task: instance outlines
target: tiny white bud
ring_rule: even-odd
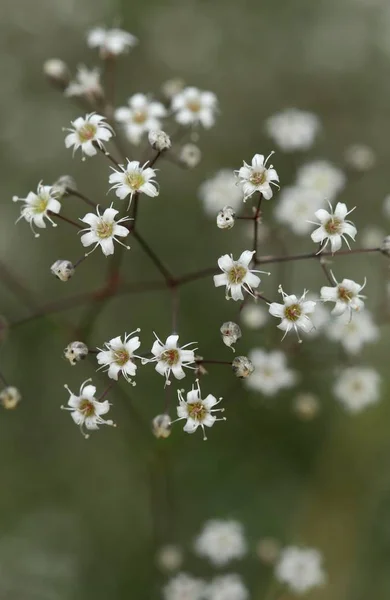
[[[162,414],[155,417],[152,422],[152,432],[156,438],[168,438],[171,433],[171,420],[168,414]]]
[[[234,322],[226,322],[221,326],[220,330],[222,337],[223,342],[229,347],[232,347],[242,335],[240,327]],[[235,352],[234,348],[231,349]]]
[[[43,65],[43,71],[45,76],[49,79],[51,83],[61,88],[62,90],[66,88],[70,80],[70,73],[67,64],[63,60],[54,58],[46,60]]]
[[[195,168],[199,163],[201,159],[201,152],[198,146],[192,143],[187,143],[182,146],[180,150],[179,159],[186,167],[191,168]]]
[[[234,226],[235,222],[235,213],[232,207],[226,205],[223,209],[218,212],[217,216],[216,221],[218,228],[223,229],[230,229]]]
[[[83,360],[87,357],[88,353],[88,348],[86,344],[82,342],[78,341],[73,341],[65,348],[64,353],[65,358],[70,362],[73,367],[79,360]]]
[[[21,394],[17,387],[9,386],[5,388],[0,392],[0,402],[5,409],[14,409],[21,400]]]
[[[390,257],[390,236],[386,236],[384,240],[382,242],[380,246],[380,251],[386,256]]]
[[[232,368],[235,375],[239,378],[247,378],[252,374],[254,370],[254,364],[250,361],[248,357],[242,356],[238,356],[233,360],[232,364]]]
[[[175,95],[179,93],[184,89],[185,85],[185,80],[178,78],[173,78],[164,82],[161,87],[161,91],[164,96],[170,101]]]
[[[60,197],[61,197],[67,194],[69,189],[73,190],[77,190],[77,185],[75,180],[72,176],[68,175],[63,175],[56,180],[52,187],[53,192],[54,192]]]
[[[53,275],[54,275],[59,279],[64,282],[68,281],[74,274],[75,270],[73,265],[69,260],[64,260],[58,259],[60,260],[55,261],[51,267],[51,271]]]
[[[148,134],[148,138],[150,145],[158,151],[161,152],[170,148],[171,146],[171,139],[167,133],[161,130],[150,130]]]
[[[157,553],[156,560],[158,567],[163,571],[169,572],[178,570],[181,566],[183,561],[183,554],[181,550],[178,546],[172,544],[168,544],[160,548]]]

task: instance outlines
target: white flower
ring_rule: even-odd
[[[314,549],[290,546],[283,549],[275,569],[275,576],[280,583],[287,584],[293,593],[302,594],[313,588],[325,584],[326,578],[322,565],[322,556],[320,552]]]
[[[226,299],[229,299],[229,291],[232,299],[236,301],[245,299],[241,290],[243,289],[253,296],[253,288],[257,288],[260,283],[260,278],[254,273],[263,271],[257,271],[249,270],[249,266],[252,260],[254,252],[247,250],[242,253],[237,261],[234,261],[232,255],[225,254],[218,259],[218,266],[224,272],[213,277],[215,287],[226,286]]]
[[[100,80],[100,71],[98,68],[88,69],[84,64],[77,67],[76,81],[71,81],[65,90],[65,96],[71,97],[72,96],[85,96],[95,98],[101,98],[103,95],[103,91]]]
[[[190,365],[195,362],[195,357],[194,350],[185,349],[190,345],[197,342],[191,342],[182,347],[178,347],[178,342],[179,336],[175,334],[169,335],[164,345],[155,333],[156,340],[153,345],[151,351],[154,357],[145,362],[157,362],[155,370],[166,378],[166,385],[170,383],[169,379],[172,372],[176,379],[181,379],[185,377],[183,367],[195,368],[190,366]]]
[[[134,46],[138,43],[138,39],[128,32],[118,29],[105,29],[101,27],[97,27],[88,32],[87,41],[88,46],[92,48],[99,48],[102,57],[104,58],[121,54]]]
[[[80,220],[88,224],[89,228],[81,230],[86,232],[80,238],[83,245],[85,247],[95,244],[94,248],[89,254],[95,250],[99,244],[104,255],[108,256],[114,253],[114,240],[129,250],[131,248],[123,244],[117,237],[126,237],[129,233],[129,229],[119,224],[128,220],[128,217],[122,218],[116,222],[114,217],[120,212],[111,207],[106,209],[101,215],[97,206],[97,215],[92,213],[88,213]]]
[[[201,600],[204,596],[206,585],[203,579],[195,578],[185,573],[180,573],[172,578],[163,589],[163,595],[165,600]]]
[[[257,304],[252,303],[250,304],[245,304],[241,312],[241,320],[243,324],[247,327],[251,329],[259,329],[265,325],[268,319],[268,313],[266,309],[262,306]]]
[[[364,172],[372,168],[375,164],[376,160],[376,156],[374,151],[371,147],[360,143],[351,145],[346,149],[345,154],[345,158],[348,164],[353,168],[358,171]]]
[[[256,192],[260,192],[265,199],[268,200],[272,198],[273,192],[271,184],[276,186],[278,188],[279,177],[272,165],[266,166],[268,160],[273,153],[272,151],[265,160],[264,155],[259,154],[255,154],[252,159],[251,166],[244,161],[244,166],[235,172],[240,181],[244,194],[244,202]]]
[[[114,116],[119,123],[123,124],[127,137],[132,144],[139,145],[143,135],[151,130],[161,130],[161,118],[165,117],[167,112],[162,103],[152,100],[142,93],[136,93],[128,99],[128,106],[116,109]]]
[[[326,333],[329,339],[340,342],[344,349],[351,354],[356,354],[361,350],[365,343],[374,342],[379,338],[379,329],[373,320],[371,313],[365,309],[363,312],[356,314],[351,320],[351,316],[347,311],[341,316],[332,320],[328,325],[326,329]]]
[[[303,111],[296,109],[287,109],[282,112],[268,118],[265,124],[266,130],[268,134],[281,149],[287,152],[299,150],[306,150],[310,148],[320,127],[320,122],[317,116],[312,113]]]
[[[198,555],[209,559],[212,564],[218,567],[223,567],[233,560],[242,558],[247,553],[247,546],[242,526],[239,522],[232,520],[211,520],[206,522],[201,533],[196,539],[194,545],[194,550]]]
[[[147,163],[141,167],[139,161],[128,161],[125,168],[122,164],[119,171],[113,169],[113,173],[109,177],[109,183],[113,184],[111,189],[115,189],[115,193],[118,198],[124,199],[130,194],[129,208],[133,197],[136,193],[144,193],[150,197],[154,197],[158,196],[159,192],[155,179],[156,171],[150,167],[146,167]]]
[[[329,202],[330,212],[324,209],[320,209],[315,212],[316,217],[319,221],[319,227],[311,233],[311,238],[313,242],[321,244],[320,252],[327,247],[329,241],[330,241],[332,253],[340,249],[342,245],[343,238],[349,248],[349,243],[345,236],[348,235],[354,242],[357,230],[352,222],[346,220],[346,216],[354,210],[348,211],[347,206],[342,203],[337,203],[334,212]]]
[[[390,218],[390,194],[389,194],[384,198],[383,205],[383,211],[384,215],[388,218]]]
[[[323,160],[317,160],[304,165],[298,170],[296,183],[298,187],[306,188],[321,193],[322,197],[332,202],[339,192],[345,187],[346,181],[345,174],[339,169],[327,161]]]
[[[364,307],[364,303],[362,299],[366,297],[358,293],[366,286],[366,281],[365,279],[363,286],[349,279],[343,279],[341,283],[337,283],[332,272],[331,274],[336,284],[335,288],[326,286],[322,287],[320,293],[321,299],[325,302],[334,302],[335,306],[331,312],[332,315],[339,316],[343,314],[348,308],[352,311],[361,311]]]
[[[216,577],[212,580],[206,591],[206,596],[208,600],[247,600],[249,597],[249,593],[247,588],[238,574],[228,574],[222,576]]]
[[[85,118],[81,117],[72,122],[73,129],[69,129],[70,133],[65,137],[65,145],[67,149],[74,145],[73,153],[80,147],[82,152],[88,156],[93,156],[97,154],[96,145],[104,150],[104,142],[109,141],[113,134],[112,128],[108,124],[104,122],[104,117],[95,113],[90,113],[85,116]]]
[[[196,145],[192,143],[185,143],[180,149],[178,157],[179,161],[186,167],[191,169],[196,167],[199,163],[201,159],[202,155],[200,148]]]
[[[267,352],[259,348],[255,348],[249,353],[249,357],[255,368],[254,372],[247,381],[247,387],[255,391],[258,391],[267,396],[274,396],[280,389],[291,387],[296,383],[297,377],[295,372],[287,368],[287,362],[285,354],[280,351],[275,351]]]
[[[237,185],[237,181],[233,172],[227,169],[221,169],[213,177],[203,182],[200,187],[198,193],[199,197],[202,202],[205,213],[210,216],[215,217],[216,213],[227,205],[236,211],[240,208],[243,200],[243,194],[241,189]]]
[[[45,217],[55,228],[57,224],[53,222],[48,213],[58,214],[62,206],[56,197],[56,190],[51,186],[45,186],[39,183],[37,189],[37,193],[29,192],[26,198],[20,198],[15,196],[11,199],[15,202],[19,201],[25,203],[21,210],[21,214],[16,223],[24,218],[30,225],[30,227],[36,238],[40,236],[34,229],[34,225],[39,228],[46,228]]]
[[[204,427],[212,427],[216,421],[227,420],[223,417],[218,419],[212,412],[223,412],[225,409],[218,409],[214,408],[222,399],[217,400],[213,395],[209,394],[203,400],[198,379],[196,382],[196,388],[193,383],[191,391],[186,394],[186,401],[183,396],[184,390],[178,390],[179,405],[177,408],[178,419],[174,422],[185,419],[186,423],[183,429],[186,432],[192,434],[201,426],[203,433],[203,439],[207,440]]]
[[[299,235],[305,235],[310,232],[311,226],[309,221],[313,216],[316,210],[323,206],[324,201],[323,197],[320,193],[313,190],[302,188],[295,186],[284,187],[279,195],[279,199],[274,211],[274,216],[277,221],[290,227],[294,234]]]
[[[202,91],[194,87],[187,87],[172,97],[172,109],[175,114],[175,118],[178,123],[182,125],[196,125],[200,123],[204,128],[211,128],[215,122],[215,116],[218,106],[217,98],[214,93],[207,91]]]
[[[58,85],[63,89],[68,84],[70,75],[69,70],[67,65],[64,61],[60,59],[53,58],[45,61],[43,65],[43,72],[54,84]]]
[[[378,227],[369,225],[362,230],[360,237],[361,244],[363,248],[378,248],[381,244],[386,236],[384,231]]]
[[[335,384],[333,390],[336,397],[350,413],[357,413],[361,411],[371,404],[376,404],[379,400],[380,376],[375,370],[367,367],[351,367],[342,371]]]
[[[130,337],[135,333],[139,332],[140,328],[129,334],[125,334],[123,343],[120,335],[105,343],[106,350],[98,348],[100,351],[96,357],[98,364],[107,367],[108,377],[117,381],[120,372],[128,382],[132,382],[131,378],[136,375],[137,366],[134,362],[133,358],[141,358],[133,353],[140,347],[141,343],[138,336]]]
[[[275,302],[269,304],[269,312],[271,315],[281,319],[280,324],[276,326],[286,333],[283,338],[293,329],[296,333],[299,340],[299,329],[307,333],[311,331],[314,327],[308,315],[314,312],[316,304],[316,302],[310,300],[306,300],[307,291],[305,290],[303,294],[299,299],[294,295],[287,295],[280,285],[279,290],[282,295],[283,301],[283,305]]]
[[[106,400],[99,402],[95,397],[96,391],[96,387],[92,385],[85,385],[92,379],[87,379],[81,386],[80,391],[78,396],[72,393],[67,385],[64,386],[70,394],[67,407],[61,406],[63,410],[71,411],[71,416],[74,422],[80,426],[81,433],[87,438],[90,436],[83,431],[84,427],[89,430],[95,430],[99,429],[99,425],[103,424],[115,426],[112,420],[104,420],[101,415],[105,414],[109,411],[110,403]]]

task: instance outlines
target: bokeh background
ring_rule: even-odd
[[[252,552],[233,569],[242,574],[255,600],[265,598],[273,572],[259,561],[254,550],[258,539],[271,535],[283,544],[302,543],[323,551],[329,584],[307,596],[315,600],[387,600],[390,596],[390,488],[389,325],[383,321],[380,341],[363,352],[357,362],[375,367],[383,375],[381,403],[353,417],[334,400],[332,386],[341,355],[336,343],[314,341],[294,347],[288,360],[301,375],[301,386],[269,400],[246,391],[227,366],[215,366],[203,380],[204,389],[225,398],[227,422],[216,424],[205,443],[199,435],[187,436],[178,424],[168,440],[157,440],[150,434],[150,420],[163,409],[166,398],[162,379],[151,366],[140,367],[135,389],[121,383],[109,397],[117,429],[103,428],[86,442],[60,405],[68,399],[63,383],[75,390],[92,375],[101,391],[107,383],[88,362],[72,367],[61,357],[71,332],[90,307],[71,307],[62,314],[29,322],[11,331],[1,348],[1,367],[10,382],[20,388],[24,399],[16,411],[3,411],[0,420],[0,599],[33,600],[131,598],[159,598],[167,577],[156,567],[155,554],[164,543],[176,543],[185,550],[184,571],[209,577],[213,570],[191,553],[193,539],[208,518],[234,518],[243,523]],[[99,62],[96,53],[86,48],[85,33],[91,26],[118,24],[138,37],[141,43],[130,55],[119,59],[117,96],[119,105],[135,91],[158,93],[162,82],[174,76],[217,94],[221,110],[216,127],[201,135],[202,163],[190,172],[164,161],[159,165],[160,197],[141,200],[139,230],[176,274],[214,265],[221,253],[243,251],[250,242],[244,227],[224,232],[205,216],[197,195],[199,185],[221,167],[236,168],[256,152],[268,153],[274,147],[263,131],[266,117],[292,105],[319,114],[324,129],[308,156],[278,154],[273,159],[283,185],[292,182],[297,166],[309,158],[326,158],[343,168],[344,150],[350,143],[363,142],[373,147],[378,159],[373,170],[349,182],[342,199],[358,208],[353,218],[359,229],[369,224],[385,227],[382,200],[389,191],[390,61],[390,6],[386,0],[245,0],[116,2],[103,0],[2,0],[0,5],[1,141],[2,151],[0,261],[32,294],[27,301],[10,285],[3,268],[0,285],[0,311],[11,322],[30,315],[31,307],[100,287],[108,260],[97,251],[66,285],[49,276],[49,266],[59,257],[75,260],[83,253],[76,232],[65,224],[34,239],[25,221],[13,226],[19,212],[10,198],[25,195],[42,179],[46,184],[69,172],[96,202],[106,203],[108,166],[101,156],[83,162],[64,148],[62,130],[80,111],[47,84],[41,72],[45,59],[60,56],[74,69],[81,62],[91,67]],[[230,361],[232,352],[220,341],[219,326],[236,311],[209,278],[181,288],[179,330],[182,341],[196,340],[201,356]],[[170,333],[170,297],[166,292],[121,296],[104,305],[89,338],[93,346],[140,326],[143,351],[150,349],[154,330],[163,338]],[[382,256],[337,258],[337,267],[359,282],[367,275],[368,306],[373,310],[383,301],[388,265]],[[134,242],[122,268],[126,282],[159,279],[159,275]],[[317,289],[325,282],[317,262],[291,264],[288,277],[294,290]],[[311,422],[301,422],[292,410],[292,398],[299,389],[317,394],[321,402],[321,413]],[[256,333],[246,329],[238,348],[242,355],[254,347],[282,347],[274,324]],[[289,252],[311,251],[311,241],[283,231]],[[278,267],[264,284],[264,294],[274,296],[284,273]],[[65,212],[74,218],[84,215],[84,207],[71,198]],[[283,252],[274,238],[264,240],[263,253]]]

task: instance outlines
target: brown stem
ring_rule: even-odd
[[[77,190],[71,189],[72,188],[67,188],[67,192],[69,196],[74,196],[79,198],[92,207],[96,209],[97,205],[96,203],[91,200],[86,196]]]
[[[194,361],[197,363],[195,364],[215,364],[232,365],[232,362],[230,361],[211,360],[202,359],[198,359]]]
[[[210,267],[195,272],[184,275],[176,279],[176,282],[179,286],[211,275],[217,274],[220,271],[214,267]]]
[[[166,281],[168,286],[171,287],[173,286],[175,281],[173,276],[167,268],[163,264],[153,250],[149,246],[141,235],[135,230],[133,230],[132,233],[139,243],[145,252],[149,257],[163,276]]]
[[[58,219],[68,223],[80,230],[84,228],[83,225],[80,224],[60,214],[54,213],[50,211],[48,211],[48,213],[50,217]]]
[[[310,253],[302,254],[298,255],[284,256],[267,256],[256,259],[256,264],[267,264],[284,262],[288,262],[297,260],[301,260],[317,258],[318,260],[318,255],[315,251]],[[375,248],[365,249],[361,249],[347,250],[339,251],[334,254],[329,251],[325,252],[321,252],[321,257],[329,256],[333,257],[343,255],[348,255],[364,253],[376,252],[380,252],[380,248]]]

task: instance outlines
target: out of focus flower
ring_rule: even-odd
[[[114,253],[114,240],[127,249],[131,248],[121,242],[117,237],[126,237],[129,233],[129,229],[120,224],[130,219],[124,217],[115,222],[115,217],[119,211],[115,210],[112,206],[108,208],[101,215],[97,206],[97,215],[92,213],[88,213],[80,220],[89,225],[89,228],[83,229],[84,232],[81,236],[80,240],[85,248],[95,243],[93,250],[87,254],[93,252],[99,244],[105,257]]]
[[[313,419],[318,413],[320,409],[320,403],[318,397],[311,393],[305,393],[305,392],[297,395],[293,401],[293,409],[295,413],[301,420],[308,421]]]
[[[114,114],[115,120],[122,124],[128,140],[133,144],[138,145],[144,134],[152,130],[161,130],[161,118],[165,117],[167,112],[164,106],[159,102],[152,100],[142,93],[136,93],[128,99],[128,106],[117,108]]]
[[[252,303],[246,303],[242,309],[241,314],[241,320],[243,324],[247,327],[251,329],[259,329],[265,325],[268,320],[268,311],[262,306],[258,304]]]
[[[204,128],[209,128],[213,126],[215,122],[215,115],[218,108],[218,104],[217,99],[214,93],[206,91],[202,91],[194,87],[186,87],[180,92],[174,95],[172,99],[172,109],[175,114],[175,118],[178,123],[185,126],[190,125],[196,125],[201,124]]]
[[[21,394],[17,387],[12,386],[8,386],[2,390],[1,389],[0,396],[0,402],[3,407],[8,410],[14,409],[18,405],[21,400]]]
[[[248,357],[244,356],[237,356],[232,363],[232,369],[237,378],[244,379],[250,377],[254,370],[254,365]]]
[[[307,150],[313,145],[316,135],[320,128],[320,121],[316,115],[312,113],[295,109],[287,109],[268,118],[265,124],[266,130],[268,134],[282,151],[290,152],[300,150]]]
[[[216,421],[227,420],[223,417],[219,418],[212,413],[217,412],[223,412],[224,409],[214,408],[222,399],[217,400],[213,395],[208,394],[203,400],[198,379],[192,386],[191,391],[186,394],[186,400],[183,396],[183,390],[178,390],[178,394],[179,404],[177,408],[178,421],[184,419],[186,420],[183,430],[190,434],[194,433],[200,426],[203,432],[203,440],[207,440],[205,431],[205,427],[212,427]]]
[[[171,420],[169,414],[160,414],[155,417],[152,422],[152,432],[156,438],[162,438],[166,439],[171,433]]]
[[[371,147],[364,144],[355,144],[348,146],[345,152],[345,160],[349,166],[357,171],[361,171],[362,172],[370,170],[375,164],[376,160],[376,156],[374,151]]]
[[[230,229],[234,226],[235,222],[235,212],[231,206],[226,206],[218,212],[216,220],[217,227],[221,229]]]
[[[333,165],[329,162],[324,160],[317,160],[305,164],[298,170],[297,175],[296,186],[316,191],[321,194],[324,199],[332,202],[345,186],[346,182],[345,174],[338,168]]]
[[[133,35],[120,29],[105,29],[101,27],[96,27],[88,32],[87,41],[88,46],[92,48],[99,48],[102,58],[106,58],[122,54],[127,51],[138,43],[138,39]]]
[[[206,584],[203,580],[184,573],[180,573],[173,577],[163,589],[164,600],[202,600],[203,597],[206,590]]]
[[[319,221],[319,227],[311,233],[311,238],[313,242],[322,244],[321,250],[325,249],[330,241],[332,254],[341,248],[343,238],[349,248],[349,243],[345,236],[348,235],[354,242],[357,230],[352,222],[346,220],[346,216],[354,210],[348,211],[347,206],[342,203],[337,203],[334,212],[329,202],[330,212],[324,209],[320,209],[315,212],[315,216]]]
[[[173,78],[165,81],[161,86],[161,91],[163,95],[166,99],[170,100],[176,95],[180,93],[184,89],[185,85],[185,81],[180,78]]]
[[[377,403],[380,398],[379,391],[381,379],[377,371],[368,367],[351,367],[343,370],[337,379],[333,389],[335,396],[350,413],[358,413],[370,405]]]
[[[245,299],[241,290],[246,290],[249,294],[254,295],[253,288],[257,288],[260,283],[260,278],[253,273],[261,272],[248,269],[254,253],[255,252],[247,250],[242,253],[237,261],[234,261],[232,255],[224,255],[218,259],[218,266],[224,273],[213,276],[215,287],[226,286],[226,300],[230,297],[235,301]]]
[[[88,156],[93,156],[97,154],[96,144],[99,148],[104,149],[104,142],[109,141],[113,134],[112,128],[104,121],[104,117],[95,113],[90,113],[84,117],[80,117],[71,123],[73,128],[69,129],[70,133],[65,137],[65,144],[66,148],[74,147],[74,152],[81,147],[81,151]]]
[[[61,406],[62,409],[70,411],[73,421],[80,426],[80,431],[86,439],[90,436],[84,432],[84,427],[88,430],[97,430],[101,424],[115,426],[112,420],[106,420],[101,417],[108,412],[110,407],[108,400],[100,402],[95,398],[96,391],[96,387],[92,385],[85,385],[92,379],[87,379],[82,385],[78,396],[73,394],[67,385],[64,385],[70,395],[68,402],[68,406]]]
[[[237,170],[236,173],[243,190],[244,196],[244,202],[256,192],[260,192],[265,199],[268,200],[272,198],[273,192],[271,185],[278,187],[279,177],[272,165],[266,166],[268,160],[273,153],[273,152],[266,158],[260,154],[255,154],[252,159],[251,166],[244,161],[244,166]]]
[[[363,248],[379,248],[382,242],[385,237],[384,231],[378,227],[369,225],[362,230],[359,237],[361,244]]]
[[[325,302],[334,302],[335,306],[331,312],[332,315],[339,316],[343,314],[348,308],[351,311],[361,311],[364,307],[363,297],[364,299],[365,297],[359,293],[366,286],[366,279],[363,285],[361,285],[349,279],[343,279],[341,283],[337,283],[332,273],[331,273],[336,285],[335,287],[330,287],[326,286],[322,287],[320,293],[321,299]]]
[[[223,567],[232,561],[243,558],[247,551],[247,545],[241,523],[233,520],[211,520],[206,522],[201,533],[196,539],[194,545],[194,549],[197,555],[207,558],[214,566]]]
[[[114,189],[117,197],[124,200],[130,194],[130,200],[129,207],[133,196],[137,193],[143,193],[151,197],[155,197],[159,195],[159,190],[155,180],[156,172],[153,168],[147,167],[147,163],[142,167],[138,161],[128,161],[126,167],[121,165],[119,170],[113,169],[113,173],[109,177],[109,183],[113,184],[111,189]]]
[[[269,306],[269,312],[271,315],[281,319],[280,323],[277,327],[285,332],[284,338],[293,328],[299,338],[299,329],[307,333],[313,329],[313,325],[308,315],[314,312],[316,304],[316,302],[306,299],[307,290],[303,294],[299,299],[294,295],[287,295],[280,286],[278,291],[282,294],[283,304],[272,302]]]
[[[199,164],[202,155],[199,147],[192,143],[185,143],[180,149],[178,157],[179,161],[187,168],[195,168]]]
[[[73,341],[65,348],[64,352],[64,356],[70,363],[73,366],[78,362],[85,359],[89,352],[88,346],[83,342],[77,341]]]
[[[277,580],[289,587],[291,591],[297,594],[303,594],[313,588],[324,584],[326,579],[322,564],[322,554],[317,550],[309,548],[302,548],[291,546],[283,549],[275,569],[275,576]]]
[[[157,564],[161,570],[168,572],[175,571],[180,568],[183,561],[183,555],[182,551],[178,545],[168,544],[163,546],[159,549],[157,553],[156,560]]]
[[[279,196],[279,199],[274,211],[275,219],[279,222],[286,225],[297,235],[305,235],[309,233],[312,227],[309,221],[311,220],[318,209],[323,206],[324,202],[323,196],[318,191],[292,186],[283,188]]]
[[[296,383],[297,379],[296,373],[288,368],[285,354],[280,351],[275,351],[267,352],[259,348],[255,348],[249,353],[249,357],[253,363],[255,369],[253,375],[247,380],[247,387],[252,390],[260,392],[266,396],[274,396],[282,389],[291,387]]]
[[[186,376],[182,367],[190,367],[195,361],[194,349],[185,349],[196,342],[191,342],[182,347],[178,346],[178,342],[179,336],[175,334],[168,336],[165,344],[154,334],[156,338],[151,350],[154,357],[145,362],[157,362],[155,370],[166,378],[166,385],[170,384],[170,375],[172,371],[175,378],[180,380]]]
[[[247,600],[249,596],[249,592],[247,588],[239,575],[235,574],[229,574],[215,577],[208,586],[206,592],[205,597],[209,600]]]
[[[326,333],[329,339],[340,342],[344,349],[351,354],[357,354],[363,348],[364,344],[376,341],[379,337],[379,329],[373,320],[371,313],[367,310],[357,313],[352,319],[349,312],[346,312],[339,317],[330,321],[326,328]]]
[[[69,82],[70,78],[70,74],[69,69],[67,65],[63,60],[54,58],[46,60],[43,65],[43,70],[44,74],[49,80],[52,84],[58,87],[62,90],[66,88]]]
[[[240,187],[237,186],[237,181],[233,172],[228,169],[222,169],[211,178],[202,183],[199,189],[199,197],[203,204],[206,213],[214,218],[217,212],[227,206],[231,207],[235,212],[239,209],[243,200],[243,193]]]
[[[45,186],[39,183],[37,189],[37,193],[29,192],[26,198],[20,198],[15,196],[11,199],[15,202],[23,202],[24,204],[21,210],[21,214],[16,222],[17,222],[24,218],[30,225],[30,227],[36,238],[40,236],[34,229],[34,225],[39,228],[46,228],[45,217],[55,228],[57,224],[53,222],[49,215],[49,213],[59,214],[61,207],[60,201],[58,201],[56,192],[52,186]]]
[[[75,180],[72,176],[68,175],[62,175],[54,182],[52,187],[54,192],[60,197],[67,195],[71,191],[77,190],[77,185]]]
[[[90,99],[95,100],[103,97],[103,90],[100,79],[100,71],[98,68],[90,69],[83,65],[78,66],[75,80],[70,82],[65,91],[65,95],[69,97],[76,96],[84,96]]]
[[[103,367],[107,367],[108,377],[117,381],[120,373],[121,373],[126,380],[131,383],[133,378],[136,374],[137,366],[134,361],[134,358],[141,358],[133,353],[140,347],[141,343],[138,336],[132,337],[134,333],[138,333],[141,329],[138,329],[129,334],[125,334],[123,343],[120,335],[103,344],[107,349],[99,349],[100,351],[96,357],[98,364]]]
[[[172,144],[171,140],[167,133],[161,130],[151,129],[148,134],[148,140],[151,146],[159,152],[161,152],[170,148]]]
[[[66,260],[58,260],[53,263],[50,269],[52,274],[56,276],[59,279],[64,282],[68,281],[74,274],[75,270],[73,265],[70,261]]]

